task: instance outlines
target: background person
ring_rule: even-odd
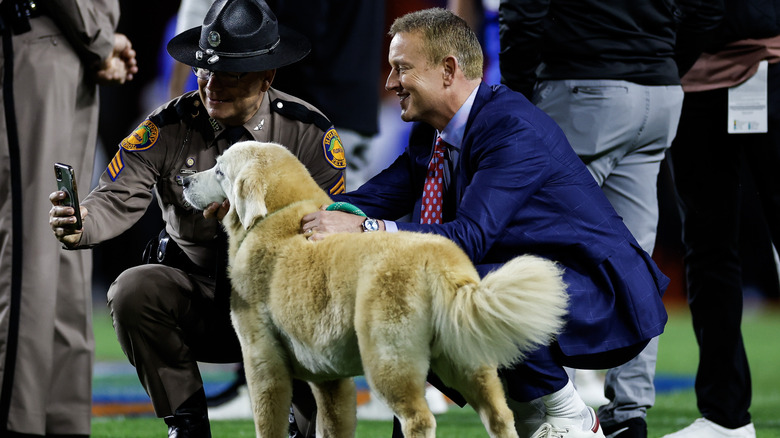
[[[649,0],[610,2],[579,0],[502,0],[500,6],[500,64],[503,83],[524,95],[558,123],[578,156],[582,159],[616,211],[643,249],[651,255],[655,246],[659,214],[657,183],[660,166],[676,132],[682,105],[683,94],[675,58],[675,45],[678,26],[689,29],[714,27],[714,21],[698,3],[684,0],[671,4]],[[599,418],[607,435],[629,438],[647,438],[646,413],[656,400],[654,380],[659,340],[655,338],[638,356],[627,363],[606,371],[605,392],[609,402],[599,408]],[[683,23],[678,23],[679,9],[685,10]]]
[[[682,81],[685,94],[680,124],[669,155],[675,190],[680,208],[688,300],[694,331],[699,347],[699,360],[695,383],[697,406],[702,417],[667,438],[717,437],[756,437],[749,410],[752,400],[750,371],[741,331],[744,289],[739,251],[740,219],[744,209],[742,188],[745,177],[752,178],[760,201],[761,211],[775,249],[780,242],[780,181],[777,170],[780,164],[780,1],[726,1],[721,4],[724,8],[720,25],[713,31],[681,40],[678,61],[683,71],[688,70]],[[767,117],[748,128],[744,113],[730,109],[748,105],[748,120],[759,114]],[[737,86],[744,90],[746,81],[752,95],[736,100]]]
[[[123,34],[115,33],[120,10],[116,1],[85,1],[29,2],[6,0],[0,6],[0,26],[3,46],[0,61],[2,91],[0,153],[0,262],[0,434],[4,437],[29,436],[89,436],[91,428],[93,342],[91,291],[91,254],[64,252],[57,242],[47,235],[49,227],[45,218],[50,204],[43,199],[55,185],[53,166],[55,162],[69,163],[77,168],[78,186],[89,188],[96,143],[98,118],[98,84],[119,84],[132,79],[137,70],[135,55],[130,42]]]

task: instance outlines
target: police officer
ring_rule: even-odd
[[[208,11],[202,26],[180,33],[167,44],[170,56],[192,67],[198,79],[198,90],[181,96],[156,109],[122,144],[102,175],[98,186],[82,202],[83,229],[72,231],[66,227],[75,221],[72,208],[59,205],[65,195],[61,192],[51,193],[50,223],[56,237],[69,249],[87,248],[118,235],[136,223],[156,194],[166,226],[148,257],[151,263],[127,269],[117,278],[108,291],[108,302],[119,341],[150,397],[157,417],[164,417],[171,437],[210,437],[203,384],[196,362],[240,362],[241,350],[229,319],[228,300],[229,288],[224,269],[226,254],[223,234],[214,214],[220,206],[214,203],[206,216],[186,203],[182,194],[182,181],[187,175],[213,167],[216,157],[238,140],[272,141],[285,145],[304,163],[320,186],[333,195],[344,190],[346,161],[339,137],[326,117],[308,103],[270,87],[278,68],[299,61],[310,51],[309,43],[303,36],[280,25],[263,0],[217,0]]]
[[[97,137],[98,113],[98,84],[124,83],[137,72],[135,54],[128,38],[114,31],[120,15],[117,0],[66,0],[56,1],[5,0],[0,5],[0,30],[2,34],[2,51],[0,55],[0,212],[0,436],[9,438],[39,436],[89,436],[91,424],[93,341],[91,318],[91,253],[62,251],[58,242],[50,237],[46,215],[51,206],[45,197],[55,185],[53,164],[61,160],[78,168],[78,186],[89,187]]]

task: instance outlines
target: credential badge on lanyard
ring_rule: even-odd
[[[743,83],[728,89],[728,134],[768,133],[768,115],[767,104],[768,82],[768,62],[764,60],[759,63],[759,68],[755,75]]]

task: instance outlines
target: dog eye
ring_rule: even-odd
[[[219,178],[224,177],[224,175],[222,171],[218,167],[215,169],[215,173]]]

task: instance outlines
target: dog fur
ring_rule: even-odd
[[[517,257],[481,280],[467,255],[451,240],[432,234],[403,232],[339,233],[313,243],[301,235],[301,217],[333,202],[311,177],[304,166],[285,147],[271,143],[244,142],[235,144],[219,157],[214,168],[186,178],[184,196],[193,207],[203,209],[212,202],[230,201],[230,209],[222,222],[229,236],[229,271],[232,284],[231,314],[242,348],[257,437],[286,438],[293,377],[310,382],[318,407],[317,438],[354,436],[356,397],[352,376],[364,375],[375,394],[381,397],[400,418],[405,438],[435,436],[435,420],[424,400],[426,377],[430,367],[446,384],[459,391],[478,413],[491,437],[517,437],[512,414],[507,405],[496,368],[517,362],[538,345],[548,343],[563,328],[567,299],[560,269],[551,261],[528,255]]]

